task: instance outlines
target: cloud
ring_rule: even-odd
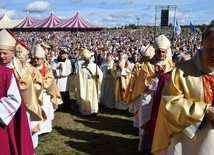
[[[102,25],[102,26],[111,28],[112,27],[119,27],[125,24],[124,23],[124,22],[115,18],[113,18],[109,16],[108,16],[104,18],[103,18],[101,22],[100,21],[100,25]]]
[[[152,5],[148,5],[146,6],[144,6],[146,7],[142,9],[145,11],[151,10],[150,9],[154,6]]]
[[[98,14],[95,12],[90,12],[89,15],[92,16],[96,16]]]
[[[131,0],[119,0],[121,1],[116,1],[110,4],[109,5],[108,1],[102,1],[98,4],[103,7],[117,8],[120,7],[118,8],[125,6],[129,6],[133,4],[133,1]]]
[[[208,21],[203,18],[199,18],[201,19],[197,19],[193,21],[193,24],[196,25],[201,25],[201,23],[206,24],[207,24],[207,25],[211,23],[211,21]]]
[[[191,19],[190,15],[188,13],[184,12],[176,12],[176,19],[183,20]],[[171,12],[170,17],[173,17],[174,19],[174,14],[173,16]]]
[[[105,19],[99,24],[105,27],[111,28],[115,27],[119,27],[124,26],[124,23],[123,22],[115,21],[106,21]]]
[[[110,16],[106,16],[108,17],[103,18],[103,21],[108,22],[114,22],[119,21],[117,19]]]
[[[123,11],[119,12],[115,12],[108,15],[113,18],[118,18],[116,19],[121,18],[131,18],[135,17],[134,13],[133,13],[126,11]]]
[[[192,8],[186,8],[188,9],[184,10],[184,12],[189,13],[196,11]]]
[[[41,14],[35,14],[32,16],[36,19],[41,19],[39,20],[44,19],[44,16]]]
[[[107,1],[103,1],[101,2],[100,3],[101,6],[106,6],[107,5]]]
[[[12,10],[0,9],[0,17],[4,14],[6,14],[9,18],[13,19],[18,17],[16,16],[17,14],[15,10]]]
[[[143,25],[154,26],[155,24],[155,23],[153,19],[149,19],[145,22],[146,21],[142,21],[139,23]]]
[[[118,7],[129,6],[133,4],[133,1],[131,0],[122,0],[124,1],[120,0],[122,1],[117,1],[109,5],[112,7]]]
[[[32,3],[30,3],[25,7],[24,11],[32,12],[37,13],[42,13],[46,11],[50,11],[51,9],[51,4],[47,2],[43,1],[36,1]]]
[[[6,3],[2,2],[0,2],[0,9],[5,9],[7,7]]]
[[[7,4],[3,2],[0,2],[0,17],[1,19],[2,15],[6,14],[10,19],[19,19],[23,17],[20,17],[19,13],[17,13],[17,11],[12,9],[12,10],[7,9]]]
[[[148,13],[142,13],[138,15],[140,18],[148,18],[153,19],[154,16]]]
[[[137,22],[137,18],[138,16],[134,13],[127,11],[119,11],[111,13],[104,18],[102,20],[102,25],[105,25],[107,27],[118,27],[126,25],[132,24]]]
[[[80,3],[84,0],[70,0],[70,2],[75,3]]]
[[[146,18],[151,18],[151,16],[150,15],[145,13],[137,14],[136,12],[126,11],[116,11],[118,12],[114,12],[109,14],[104,18],[102,19],[101,23],[106,26],[107,25],[109,27],[118,27],[131,24],[138,24],[138,18],[140,23],[146,21],[141,19]],[[106,24],[103,24],[104,23]]]
[[[208,11],[207,14],[214,14],[214,11]]]

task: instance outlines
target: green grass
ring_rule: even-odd
[[[114,109],[109,109],[103,106],[99,106],[99,112],[97,116],[82,116],[79,111],[77,106],[69,111],[70,112],[65,113],[61,112],[55,112],[55,117],[53,121],[53,131],[47,134],[41,135],[39,138],[39,144],[35,151],[36,151],[36,155],[100,155],[115,155],[113,154],[121,155],[134,155],[141,154],[137,151],[138,147],[138,129],[133,127],[133,114],[131,114],[127,111],[121,111]],[[74,89],[74,76],[70,76],[71,85],[71,89],[70,93],[71,99],[75,100]]]
[[[43,135],[39,136],[39,145],[36,149],[36,155],[78,155],[95,154],[93,155],[106,154],[140,154],[137,152],[138,142],[138,129],[133,127],[132,114],[130,114],[126,111],[119,111],[114,109],[110,109],[100,106],[100,113],[96,116],[83,116],[79,114],[78,108],[71,109],[69,113],[55,112],[55,118],[53,122],[53,132]]]
[[[69,75],[70,85],[69,89],[70,87],[69,95],[70,93],[70,98],[73,99],[75,99],[75,75],[71,75],[70,76]]]

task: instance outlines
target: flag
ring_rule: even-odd
[[[179,23],[178,20],[175,20],[174,29],[174,34],[179,35],[181,32],[181,28]]]
[[[191,31],[191,32],[195,32],[195,29],[193,24],[192,23],[191,21],[189,26]]]

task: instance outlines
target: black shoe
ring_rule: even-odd
[[[91,116],[97,116],[97,113],[92,113]]]

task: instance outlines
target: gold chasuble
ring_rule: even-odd
[[[63,103],[61,97],[61,95],[56,84],[56,82],[54,76],[52,72],[52,69],[45,63],[44,65],[43,63],[43,67],[40,71],[41,75],[42,73],[43,79],[43,88],[50,97],[51,103],[53,104],[53,108],[56,109],[58,106],[59,105]]]
[[[29,64],[21,64],[19,60],[15,58],[14,58],[12,70],[13,68],[15,75],[19,82],[19,84],[23,98],[27,111],[29,112],[31,121],[40,121],[46,118],[45,114],[43,117],[42,112],[40,105],[40,103],[38,99],[37,93],[40,94],[42,90],[42,78],[39,72],[38,72],[33,75],[31,71],[34,67]],[[30,129],[35,132],[39,129]]]
[[[125,92],[125,99],[127,103],[128,104],[132,103],[131,96],[133,95],[131,95],[133,91],[134,85],[135,87],[136,80],[139,75],[143,65],[144,65],[144,62],[140,63],[141,62],[137,62],[134,67],[132,71],[131,75],[127,88]]]
[[[133,100],[140,96],[148,87],[148,86],[152,84],[152,83],[158,75],[169,72],[173,69],[175,65],[174,64],[171,59],[166,58],[163,63],[165,66],[166,67],[164,71],[160,71],[157,64],[158,63],[154,55],[153,57],[150,61],[142,63],[143,64],[137,64],[133,71],[131,80],[126,93],[126,97],[127,103],[129,103],[133,102]]]
[[[162,97],[160,105],[159,110],[153,143],[152,148],[152,152],[155,153],[162,150],[167,148],[170,143],[172,136],[177,133],[198,122],[204,118],[206,109],[208,103],[213,104],[214,82],[213,84],[214,78],[213,73],[210,73],[203,65],[201,58],[201,52],[198,52],[194,58],[188,61],[185,61],[181,63],[172,71],[171,76],[169,80],[165,86],[162,93]],[[206,143],[206,140],[203,141]]]
[[[115,100],[116,102],[125,101],[125,92],[127,88],[130,78],[131,72],[132,68],[131,70],[131,65],[129,61],[124,59],[122,60],[118,61],[120,62],[115,62],[112,70],[113,75],[116,80],[115,89]],[[120,64],[117,64],[118,63]]]
[[[39,71],[33,66],[29,63],[26,63],[27,72],[30,73],[31,76],[33,81],[35,91],[40,105],[42,105],[42,98],[43,82],[43,78]]]

